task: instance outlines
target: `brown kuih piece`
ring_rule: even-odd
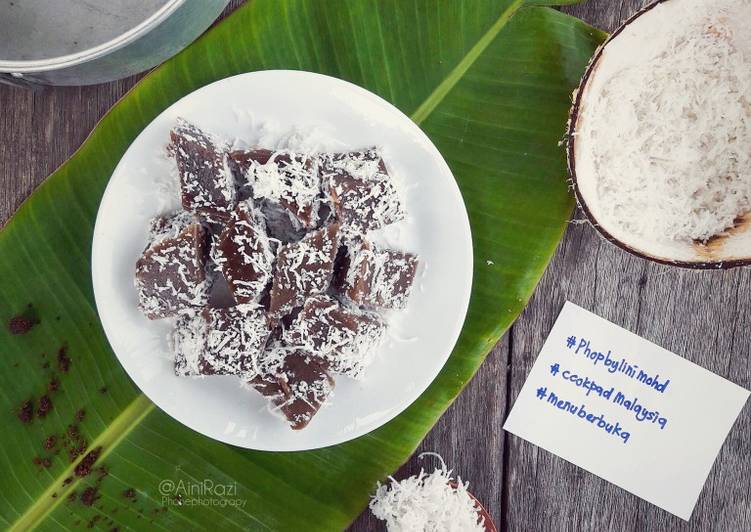
[[[253,163],[261,165],[266,164],[274,153],[272,150],[260,148],[254,148],[245,150],[234,150],[229,153],[229,163],[234,175],[237,186],[238,194],[238,200],[243,201],[253,198],[252,190],[247,175]]]
[[[363,233],[380,228],[405,218],[403,208],[398,192],[381,156],[377,149],[373,148],[367,150],[347,153],[328,154],[321,157],[320,166],[322,180],[329,193],[337,219],[344,227],[350,227],[357,232]]]
[[[284,245],[280,249],[277,256],[276,267],[271,291],[269,312],[274,317],[280,317],[303,303],[306,297],[325,292],[331,283],[334,261],[337,252],[339,239],[339,224],[333,224],[305,236],[301,241]]]
[[[271,279],[274,257],[264,223],[248,204],[242,202],[219,236],[212,251],[212,258],[223,274],[237,303],[248,303],[257,302]]]
[[[205,309],[199,312],[182,316],[178,321],[173,340],[175,355],[175,373],[179,376],[218,375],[235,375],[247,379],[253,379],[257,374],[258,360],[264,350],[271,331],[265,311],[256,305],[239,305],[234,307],[219,309]]]
[[[180,117],[170,134],[172,143],[168,146],[168,151],[175,159],[180,180],[182,206],[186,210],[216,218],[227,218],[234,208],[236,203],[235,183],[227,161],[226,147],[213,137]]]
[[[309,230],[317,227],[319,220],[318,212],[322,199],[321,181],[317,164],[317,159],[306,154],[282,150],[273,151],[262,149],[254,149],[243,152],[234,151],[232,157],[236,168],[241,170],[245,168],[245,182],[240,188],[244,195],[249,188],[254,199],[264,201],[264,211],[273,212],[274,208],[280,209],[287,215],[295,230]]]
[[[149,244],[136,265],[135,285],[138,291],[140,309],[150,319],[158,319],[174,315],[184,310],[205,305],[208,298],[208,290],[205,271],[206,257],[206,236],[203,227],[191,214],[183,212],[173,216],[155,218],[151,223]]]
[[[285,340],[288,345],[301,348],[323,359],[331,372],[357,378],[361,377],[372,360],[374,350],[382,341],[386,328],[385,324],[377,314],[344,307],[337,300],[325,295],[318,295],[306,300],[302,311],[286,333]]]
[[[335,384],[333,378],[329,375],[323,362],[319,359],[302,350],[293,350],[283,356],[283,361],[274,375],[258,376],[250,381],[251,385],[263,395],[269,399],[272,405],[278,408],[288,421],[292,429],[297,430],[305,428],[333,391]]]
[[[413,254],[387,249],[380,249],[365,240],[360,240],[348,246],[348,253],[346,269],[341,275],[341,290],[345,298],[357,305],[376,308],[403,309],[406,305],[414,280],[418,264],[418,258]]]

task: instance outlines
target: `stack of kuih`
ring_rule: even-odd
[[[181,119],[172,130],[168,152],[177,165],[183,211],[152,220],[148,245],[135,268],[140,310],[151,320],[177,316],[172,342],[177,376],[235,375],[269,399],[273,411],[280,412],[294,429],[304,428],[328,398],[334,388],[333,374],[360,379],[384,336],[387,323],[379,311],[404,308],[415,277],[417,258],[411,254],[376,246],[366,238],[369,233],[405,218],[404,208],[395,185],[377,148],[345,153],[305,153],[257,148],[244,150],[230,149],[229,144]]]

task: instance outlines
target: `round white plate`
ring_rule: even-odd
[[[445,161],[424,133],[404,114],[381,98],[357,86],[328,76],[295,71],[260,71],[223,79],[187,95],[159,115],[134,141],[115,170],[101,202],[94,232],[92,259],[93,286],[100,318],[114,352],[133,381],[157,406],[182,423],[206,436],[245,448],[279,451],[315,449],[348,441],[380,427],[407,408],[431,384],[452,351],[463,324],[470,297],[473,261],[470,228],[460,191]],[[233,377],[185,378],[175,377],[167,338],[173,325],[172,320],[149,321],[139,311],[133,281],[136,261],[145,247],[148,219],[180,208],[175,189],[166,184],[174,181],[174,163],[164,156],[169,132],[178,117],[183,117],[206,130],[231,139],[281,146],[343,150],[381,145],[389,169],[401,180],[408,220],[381,232],[377,239],[419,255],[421,265],[407,309],[390,315],[390,334],[361,382],[338,376],[334,396],[303,431],[292,431],[281,419],[268,411],[265,399]]]

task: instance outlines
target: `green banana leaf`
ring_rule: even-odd
[[[0,232],[0,317],[5,322],[20,312],[40,322],[26,334],[12,334],[4,322],[0,334],[0,398],[3,429],[0,448],[0,526],[14,528],[70,529],[81,526],[204,529],[338,530],[346,526],[365,506],[377,482],[399,468],[481,365],[484,357],[524,307],[560,239],[573,204],[565,178],[563,154],[559,147],[572,91],[603,34],[560,12],[519,0],[252,0],[176,57],[149,74],[106,115],[77,153],[41,185]],[[97,317],[90,280],[90,246],[97,207],[111,172],[130,143],[155,116],[180,97],[212,81],[242,72],[277,68],[310,70],[350,80],[390,100],[423,128],[443,154],[457,178],[470,215],[474,242],[474,285],[469,312],[461,338],[440,376],[410,409],[372,434],[336,447],[301,453],[254,452],[214,442],[180,425],[156,408],[130,381],[109,348]],[[78,446],[101,450],[95,467],[105,466],[86,476],[77,476],[67,450]],[[23,423],[18,416],[22,403],[31,398],[35,409],[54,377],[60,389],[47,393],[54,407],[45,415]],[[173,494],[202,482],[207,506]],[[206,481],[222,488],[206,494]]]

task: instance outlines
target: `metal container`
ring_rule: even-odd
[[[85,85],[105,82],[125,77],[149,69],[177,53],[204,32],[228,4],[227,0],[0,0],[0,81],[20,85]]]

